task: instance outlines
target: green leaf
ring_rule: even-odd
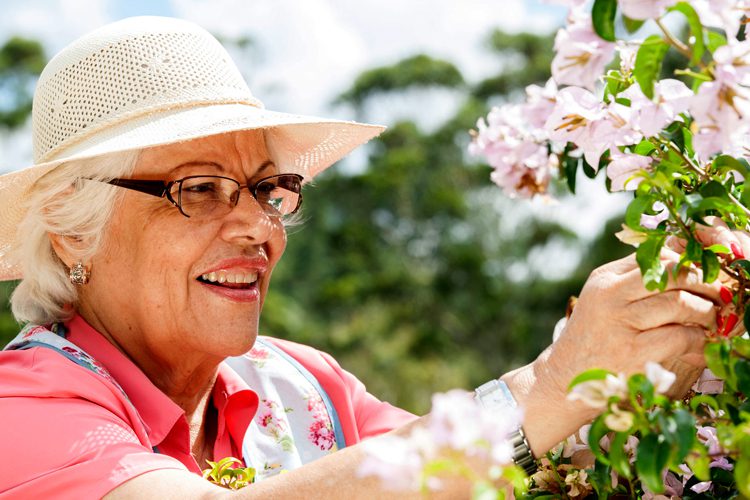
[[[715,342],[705,345],[704,354],[707,366],[718,378],[726,379],[728,375],[727,366],[729,362],[730,352],[731,349],[728,343],[724,342]]]
[[[615,18],[617,7],[617,0],[595,0],[592,10],[592,20],[594,31],[603,39],[611,42],[615,42]]]
[[[593,380],[603,380],[609,375],[613,374],[612,372],[604,369],[589,369],[579,374],[573,378],[568,387],[569,392],[573,387],[579,384],[585,382]]]
[[[697,262],[701,260],[701,257],[703,252],[703,248],[700,242],[693,238],[690,238],[687,243],[685,253],[687,259],[693,262]]]
[[[637,197],[631,201],[627,208],[625,216],[625,222],[627,226],[634,230],[643,232],[643,228],[640,223],[641,217],[646,211],[651,209],[656,200],[653,196],[648,194]]]
[[[645,20],[635,20],[623,15],[622,18],[625,29],[631,34],[637,31],[645,22]]]
[[[572,194],[575,194],[576,184],[576,178],[578,166],[580,159],[565,155],[562,160],[563,170],[562,170],[566,180],[568,188]]]
[[[710,478],[710,464],[711,460],[707,455],[706,449],[702,446],[698,446],[693,452],[686,457],[686,462],[697,478],[702,481],[708,481]]]
[[[706,250],[719,254],[727,254],[731,253],[730,249],[724,245],[720,244],[715,244],[705,248],[705,250]]]
[[[664,485],[662,481],[662,474],[669,460],[671,452],[670,446],[662,436],[655,434],[649,434],[641,439],[638,445],[636,465],[639,477],[646,486],[653,492],[657,494],[664,492]]]
[[[694,8],[688,2],[680,2],[667,10],[669,11],[679,11],[686,17],[690,30],[691,35],[690,42],[691,48],[693,53],[690,62],[691,66],[696,66],[700,61],[705,51],[704,30],[700,18]]]
[[[734,472],[734,477],[738,488],[741,494],[746,498],[750,498],[750,455],[742,454],[735,463]]]
[[[654,397],[654,389],[653,385],[645,375],[639,373],[631,376],[628,380],[628,390],[634,407],[637,406],[641,406],[648,408],[652,406]],[[641,402],[638,402],[639,397]]]
[[[654,82],[658,77],[660,73],[663,60],[669,46],[659,35],[651,35],[643,42],[636,55],[636,59],[634,69],[634,75],[643,92],[648,98],[652,99],[654,94],[653,91]]]
[[[667,419],[670,423],[669,432],[665,432],[666,438],[677,446],[671,458],[672,464],[676,466],[683,462],[693,446],[696,440],[695,427],[695,418],[686,410],[682,409],[678,409]]]
[[[708,38],[707,46],[708,50],[713,53],[718,48],[727,44],[727,40],[726,37],[719,33],[714,31],[708,30],[707,33],[707,40]]]
[[[729,155],[719,155],[712,161],[712,168],[722,174],[731,171],[736,171],[743,175],[746,179],[748,175],[748,167],[747,163],[744,159],[740,160]]]
[[[668,279],[668,274],[665,267],[660,258],[660,252],[666,240],[665,236],[661,234],[650,234],[646,240],[639,245],[636,251],[636,260],[639,265],[644,280],[644,284],[648,290],[662,289],[666,286]]]
[[[741,337],[737,337],[732,340],[732,349],[741,356],[745,358],[750,358],[750,340]]]
[[[609,429],[604,422],[604,416],[601,415],[595,419],[590,428],[588,438],[588,444],[596,459],[598,461],[605,465],[610,465],[610,460],[603,452],[599,443],[604,436],[609,432]]]
[[[626,452],[624,447],[630,434],[626,432],[617,432],[611,442],[610,447],[609,456],[612,468],[622,476],[629,479],[632,478],[632,473],[630,465],[628,453]]]
[[[703,281],[706,283],[713,283],[718,277],[721,269],[719,260],[716,254],[706,248],[701,257],[701,265],[703,272]]]
[[[734,372],[737,378],[736,380],[737,388],[745,396],[750,396],[750,362],[741,359],[738,360],[734,366]]]
[[[701,405],[705,405],[711,408],[713,411],[718,412],[720,408],[718,403],[714,397],[708,394],[697,394],[690,399],[690,407],[695,413]]]
[[[650,141],[644,138],[633,150],[634,153],[643,156],[648,156],[657,149],[655,145]]]
[[[713,197],[723,199],[728,199],[728,194],[727,190],[724,185],[719,182],[715,180],[712,180],[707,183],[701,186],[699,189],[700,194],[702,195],[704,199]]]

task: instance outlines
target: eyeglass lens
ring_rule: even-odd
[[[172,198],[176,200],[183,213],[191,217],[220,217],[230,212],[238,202],[240,194],[240,185],[236,180],[215,176],[191,176],[176,182],[171,189]],[[297,175],[284,174],[264,179],[254,186],[248,188],[266,214],[271,216],[280,217],[294,213],[299,205],[301,184]]]

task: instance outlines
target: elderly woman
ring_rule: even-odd
[[[271,275],[286,246],[285,221],[301,207],[301,185],[342,156],[382,131],[381,127],[266,111],[250,92],[224,49],[205,31],[187,22],[164,18],[134,18],[111,24],[74,42],[51,61],[40,78],[32,111],[35,166],[0,177],[0,279],[22,279],[11,300],[15,318],[28,324],[0,356],[0,494],[9,497],[199,498],[227,493],[198,476],[207,461],[235,455],[257,470],[260,481],[238,494],[249,498],[382,496],[380,483],[356,474],[363,452],[358,442],[387,432],[404,433],[424,421],[368,395],[362,384],[327,355],[306,346],[258,336],[258,322]],[[698,273],[683,273],[662,295],[644,291],[635,260],[628,258],[600,268],[590,276],[561,338],[530,364],[482,386],[477,395],[485,404],[520,405],[525,409],[524,427],[516,432],[516,462],[533,471],[533,456],[539,456],[593,417],[590,409],[566,399],[566,385],[577,372],[598,366],[629,373],[641,370],[647,360],[662,362],[679,373],[684,386],[701,366],[704,331],[713,327],[719,286],[702,284]],[[443,493],[450,496],[469,490],[458,480],[447,479]],[[664,252],[666,265],[677,263],[677,254]]]

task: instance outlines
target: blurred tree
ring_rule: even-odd
[[[12,37],[0,47],[0,125],[10,128],[14,128],[23,124],[31,111],[33,91],[34,85],[46,62],[46,58],[40,42],[19,37]]]
[[[0,133],[2,128],[9,130],[19,127],[24,124],[31,111],[33,91],[34,85],[46,62],[46,58],[43,48],[38,41],[17,37],[10,37],[0,48]],[[0,282],[0,345],[4,345],[17,334],[18,326],[9,311],[8,306],[8,299],[16,282]]]

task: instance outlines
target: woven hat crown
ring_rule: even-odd
[[[54,160],[67,152],[69,148],[117,124],[157,111],[215,104],[241,103],[263,108],[262,103],[254,98],[230,56],[217,40],[205,30],[191,23],[176,19],[156,17],[136,17],[110,24],[79,39],[53,58],[40,76],[34,99],[32,117],[34,161],[38,163]]]

